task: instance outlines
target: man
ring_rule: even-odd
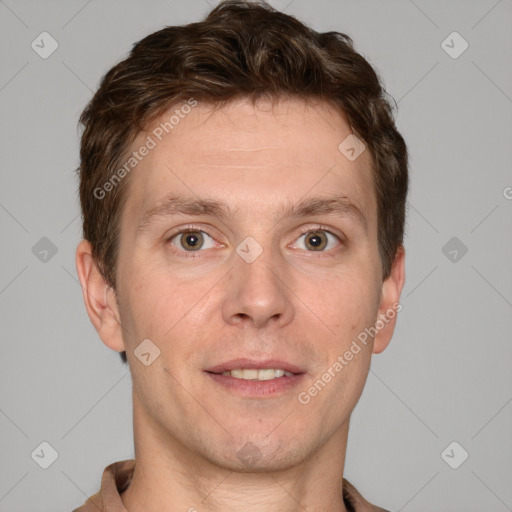
[[[174,512],[254,510],[363,512],[385,510],[369,504],[343,476],[350,416],[362,392],[373,355],[384,350],[392,337],[404,278],[403,230],[408,179],[406,147],[392,120],[391,110],[375,72],[343,33],[320,34],[265,4],[233,1],[219,4],[203,22],[160,30],[136,44],[128,58],[109,71],[82,116],[80,183],[84,236],[77,249],[76,262],[88,314],[104,343],[127,360],[132,374],[135,460],[116,462],[104,469],[100,491],[76,511]]]

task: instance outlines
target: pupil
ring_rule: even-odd
[[[314,233],[308,238],[308,242],[309,246],[316,249],[320,247],[323,243],[323,241],[322,237],[318,233]]]
[[[201,241],[201,237],[196,235],[192,233],[189,233],[185,235],[185,241],[184,245],[189,248],[197,250],[199,248]]]

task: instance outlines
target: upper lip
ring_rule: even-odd
[[[280,360],[275,359],[259,360],[243,358],[238,358],[208,368],[204,371],[215,373],[219,373],[236,369],[281,369],[296,374],[304,373],[304,370],[293,364]]]

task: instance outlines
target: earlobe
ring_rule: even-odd
[[[120,352],[125,350],[120,321],[120,317],[114,290],[106,283],[93,258],[91,244],[87,240],[83,240],[77,245],[76,256],[76,264],[77,272],[81,285],[85,305],[88,315],[104,344],[113,350]]]
[[[376,325],[377,333],[374,338],[373,353],[378,354],[385,350],[391,340],[395,328],[397,316],[402,307],[400,303],[400,298],[405,280],[405,250],[403,246],[399,246],[397,250],[390,274],[383,282],[382,287],[381,303],[376,321]]]

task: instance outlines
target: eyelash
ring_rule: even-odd
[[[200,257],[198,253],[204,252],[202,250],[194,251],[187,251],[175,248],[170,242],[179,235],[196,232],[198,231],[204,233],[213,239],[215,238],[205,230],[195,226],[191,225],[185,227],[180,230],[173,233],[168,237],[166,238],[165,243],[171,245],[173,252],[183,257],[192,258]],[[338,235],[332,232],[328,227],[322,225],[318,225],[314,227],[309,226],[301,230],[298,238],[308,233],[320,231],[330,234],[336,238],[340,244],[344,244],[342,238]],[[336,249],[331,249],[328,251],[317,251],[326,254]],[[306,251],[309,252],[317,252],[315,251]]]

